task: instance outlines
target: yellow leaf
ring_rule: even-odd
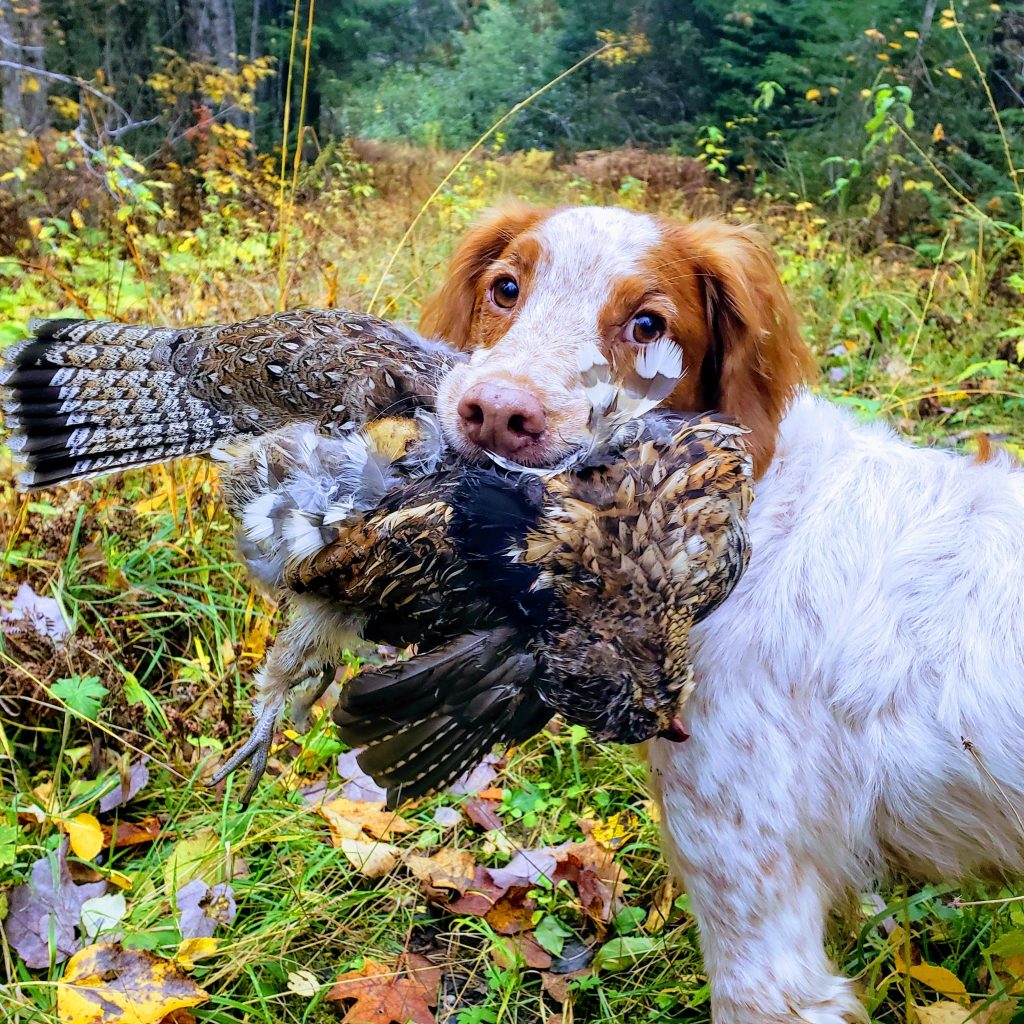
[[[905,974],[945,996],[966,1004],[968,1000],[965,986],[952,972],[945,968],[924,963],[912,963],[908,966],[904,958],[905,946],[905,931],[900,927],[896,927],[888,938],[893,951],[894,963],[898,973]]]
[[[85,227],[85,222],[80,212],[75,208],[71,213],[70,217],[73,225],[76,229],[80,230]]]
[[[931,137],[933,143],[945,140],[944,128],[941,122],[937,122],[934,128]]]
[[[820,99],[822,95],[821,90],[817,88],[811,88],[806,91],[805,95],[805,99],[809,101],[815,101]]]
[[[103,848],[104,844],[102,829],[96,817],[86,812],[62,823],[67,832],[71,849],[75,855],[83,860],[89,861],[95,858]]]
[[[813,203],[806,201],[801,201],[795,205],[794,209],[798,212],[805,212],[809,210],[813,209]]]
[[[916,980],[942,994],[958,1001],[967,1002],[967,993],[964,984],[950,971],[943,967],[922,963],[911,965],[909,972],[910,976]]]
[[[919,38],[919,33],[915,30],[905,30],[903,34],[905,38],[915,39]]]
[[[971,1014],[971,1010],[954,1002],[948,1001],[941,1001],[927,1006],[915,1006],[915,1011],[919,1024],[963,1024]]]
[[[23,78],[21,84],[21,92],[28,94],[37,93],[40,91],[41,87],[38,79],[33,76],[28,76]]]
[[[885,53],[876,53],[876,58],[881,61],[886,62],[890,60],[889,54]]]
[[[179,970],[174,963],[162,959],[147,951],[123,949],[118,943],[102,943],[88,946],[72,956],[57,987],[57,1016],[62,1024],[156,1024],[175,1011],[199,1005],[209,998],[207,993]]]
[[[963,78],[963,73],[958,69],[954,67],[946,67],[946,72],[949,76],[959,80]]]
[[[631,812],[618,812],[603,822],[597,822],[592,826],[591,833],[594,839],[600,843],[615,849],[621,846],[636,833],[639,822],[639,817]]]
[[[219,943],[218,938],[208,937],[196,937],[183,940],[179,945],[174,960],[185,970],[193,970],[196,961],[216,954]]]
[[[379,878],[390,872],[397,865],[400,851],[394,846],[382,842],[343,838],[335,844],[355,868],[366,877],[373,879]]]
[[[864,31],[864,35],[873,41],[879,43],[884,43],[886,38],[884,34],[875,28],[870,28]]]
[[[327,822],[331,831],[333,845],[341,846],[341,840],[355,840],[365,838],[364,833],[376,839],[388,839],[395,835],[413,831],[415,827],[396,813],[384,809],[378,804],[339,797],[318,805],[314,808]]]

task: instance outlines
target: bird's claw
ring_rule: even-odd
[[[217,785],[236,769],[246,763],[251,762],[251,767],[249,781],[240,798],[240,804],[243,809],[247,807],[266,769],[278,716],[277,709],[267,706],[258,717],[250,737],[240,749],[224,763],[208,784],[210,787]]]

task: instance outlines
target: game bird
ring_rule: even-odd
[[[640,672],[639,648],[594,644],[598,620],[583,626],[599,594],[653,596],[657,579],[672,584],[693,552],[672,547],[686,536],[692,548],[705,521],[678,506],[665,521],[668,501],[653,497],[651,483],[682,482],[671,454],[680,438],[650,411],[670,393],[681,372],[681,353],[670,341],[647,347],[619,380],[596,348],[580,362],[591,405],[591,443],[546,475],[524,474],[514,465],[472,468],[451,458],[429,409],[438,380],[462,355],[378,319],[344,311],[297,311],[232,325],[179,330],[72,321],[43,321],[29,340],[7,351],[2,378],[11,448],[24,462],[20,484],[34,488],[191,454],[208,454],[224,462],[222,482],[228,508],[241,524],[241,552],[254,577],[289,605],[292,616],[256,676],[255,730],[213,781],[251,760],[247,802],[265,768],[273,736],[293,689],[298,724],[330,681],[343,653],[363,639],[420,646],[428,652],[397,668],[368,674],[339,714],[345,734],[372,743],[364,757],[396,798],[440,787],[498,739],[513,740],[537,731],[557,708],[606,737],[632,741],[673,730],[671,711],[686,693],[685,623],[700,613],[699,600],[679,590],[689,609],[670,614],[662,631],[649,624],[648,662],[661,658],[661,672]],[[749,474],[736,426],[721,422],[691,427],[704,443],[701,474],[712,506],[738,469],[739,489],[706,520],[708,548],[694,564],[694,583],[712,608],[722,581],[738,577],[746,558],[743,526]],[[368,688],[375,683],[382,698],[423,684],[437,706],[416,703],[420,716],[384,727]],[[713,450],[734,467],[714,483],[706,455]],[[483,698],[494,715],[471,730],[460,715],[477,711]],[[444,692],[435,685],[441,665],[459,684]],[[633,608],[636,616],[656,615],[672,587],[653,605]],[[591,649],[578,651],[575,677],[565,656],[577,640]],[[549,532],[559,519],[576,525],[577,537]],[[616,539],[603,528],[605,515],[622,520]],[[633,538],[625,526],[630,508],[636,513]],[[642,539],[652,527],[662,550]],[[603,629],[616,633],[610,614]]]

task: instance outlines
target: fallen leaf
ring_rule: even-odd
[[[665,878],[656,893],[651,907],[643,926],[643,930],[650,934],[660,934],[666,925],[673,911],[677,892],[674,880],[670,876]]]
[[[122,777],[121,781],[112,790],[100,798],[100,813],[106,813],[126,803],[137,795],[149,783],[150,775],[146,762],[148,759],[144,758],[129,765],[126,778]]]
[[[341,838],[335,845],[358,871],[366,877],[373,879],[382,877],[390,872],[398,864],[400,853],[398,848],[382,842],[357,839]]]
[[[202,879],[196,878],[177,891],[175,900],[179,913],[178,928],[183,939],[212,937],[218,925],[229,925],[235,919],[237,908],[231,886],[224,882],[210,886]]]
[[[942,994],[965,1004],[969,1001],[965,985],[956,975],[946,968],[923,963],[910,966],[909,975],[916,980]]]
[[[432,819],[434,823],[446,828],[453,827],[461,822],[462,816],[460,812],[454,808],[441,806],[436,809]]]
[[[613,852],[589,836],[583,842],[568,844],[560,850],[557,866],[551,876],[553,882],[567,880],[576,887],[582,907],[596,920],[602,922],[610,921],[618,907],[625,884],[626,875],[623,869],[615,862]]]
[[[326,1000],[333,1002],[353,1002],[343,1019],[344,1024],[437,1024],[427,1000],[427,988],[416,978],[401,977],[398,973],[372,961],[366,961],[364,968],[340,976],[327,994]]]
[[[345,798],[356,801],[385,804],[387,795],[386,790],[376,784],[371,777],[364,772],[359,765],[357,759],[363,748],[358,748],[339,754],[337,758],[337,770],[340,777],[346,781],[342,787],[341,794]]]
[[[49,967],[50,961],[50,940],[52,935],[54,963],[61,963],[78,950],[80,944],[75,936],[75,929],[79,926],[82,907],[86,900],[104,895],[107,884],[102,881],[78,886],[72,881],[67,862],[67,842],[63,841],[59,849],[36,861],[33,865],[29,882],[14,889],[10,896],[9,911],[4,923],[7,939],[28,967],[36,969]]]
[[[81,905],[80,924],[83,943],[92,943],[102,936],[106,942],[119,940],[120,935],[110,934],[123,919],[127,910],[127,904],[122,892],[113,893],[88,899]]]
[[[61,823],[68,836],[71,851],[82,860],[91,861],[101,852],[104,847],[103,831],[97,818],[91,814],[83,813],[71,819],[64,820]]]
[[[941,1001],[927,1006],[915,1006],[914,1008],[919,1024],[963,1024],[971,1015],[971,1011],[958,1003],[950,1001]]]
[[[970,1001],[965,986],[956,975],[944,967],[931,965],[921,961],[915,947],[911,948],[912,961],[908,968],[904,956],[906,934],[902,928],[896,927],[888,938],[893,951],[895,967],[898,973],[905,974],[945,996],[965,1005]]]
[[[107,825],[101,826],[103,834],[104,847],[112,850],[125,848],[151,842],[163,836],[159,818],[155,816],[148,816],[139,822],[119,821],[115,826]]]
[[[484,790],[491,786],[498,773],[498,769],[502,762],[501,757],[489,752],[477,766],[466,773],[448,787],[450,792],[454,794],[471,796],[480,794]]]
[[[595,822],[589,832],[597,842],[612,849],[617,850],[636,834],[639,826],[640,819],[638,815],[630,811],[616,813],[603,822]]]
[[[317,995],[320,989],[320,983],[315,974],[311,971],[303,969],[298,971],[289,972],[287,978],[287,988],[294,994],[304,998],[311,999]]]
[[[328,823],[336,847],[341,839],[359,839],[363,832],[375,839],[385,839],[414,830],[414,826],[394,812],[385,810],[382,805],[338,797],[315,805],[315,809]]]
[[[545,970],[551,966],[552,956],[535,939],[531,933],[525,933],[496,940],[490,953],[496,965],[504,969],[509,969],[520,963],[529,969]]]
[[[147,951],[123,949],[118,943],[90,945],[72,957],[57,988],[57,1014],[63,1024],[156,1024],[173,1012],[202,1004],[209,998],[207,993],[179,970],[172,962],[162,959]]]
[[[186,971],[194,969],[196,961],[215,955],[220,941],[211,937],[191,937],[183,940],[179,945],[175,955],[175,961]]]
[[[442,967],[423,954],[411,952],[406,952],[402,958],[403,966],[407,975],[419,981],[425,989],[425,998],[429,1006],[433,1007],[437,1006],[437,996],[442,983],[443,973]]]
[[[24,582],[19,587],[10,609],[0,609],[0,622],[5,633],[17,633],[29,630],[60,645],[71,636],[71,628],[60,605],[54,598],[38,596],[29,583]]]
[[[172,901],[179,889],[196,878],[200,878],[210,886],[222,880],[225,874],[224,849],[218,834],[211,828],[200,828],[189,836],[176,842],[163,866],[165,893]]]
[[[476,866],[473,854],[463,850],[443,848],[430,856],[410,854],[405,857],[405,865],[417,880],[421,882],[429,898],[440,899],[454,891],[461,894],[472,884]]]
[[[473,823],[486,830],[497,830],[502,828],[502,823],[496,812],[498,806],[496,802],[475,797],[466,801],[463,808],[467,816]]]

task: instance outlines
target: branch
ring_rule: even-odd
[[[131,117],[125,109],[111,97],[98,89],[80,77],[62,74],[4,59],[0,59],[0,67],[6,67],[24,73],[74,85],[110,106],[127,122],[132,121]]]
[[[45,47],[41,45],[31,45],[18,42],[7,36],[0,34],[0,44],[6,47],[32,53],[43,54],[45,51]]]

